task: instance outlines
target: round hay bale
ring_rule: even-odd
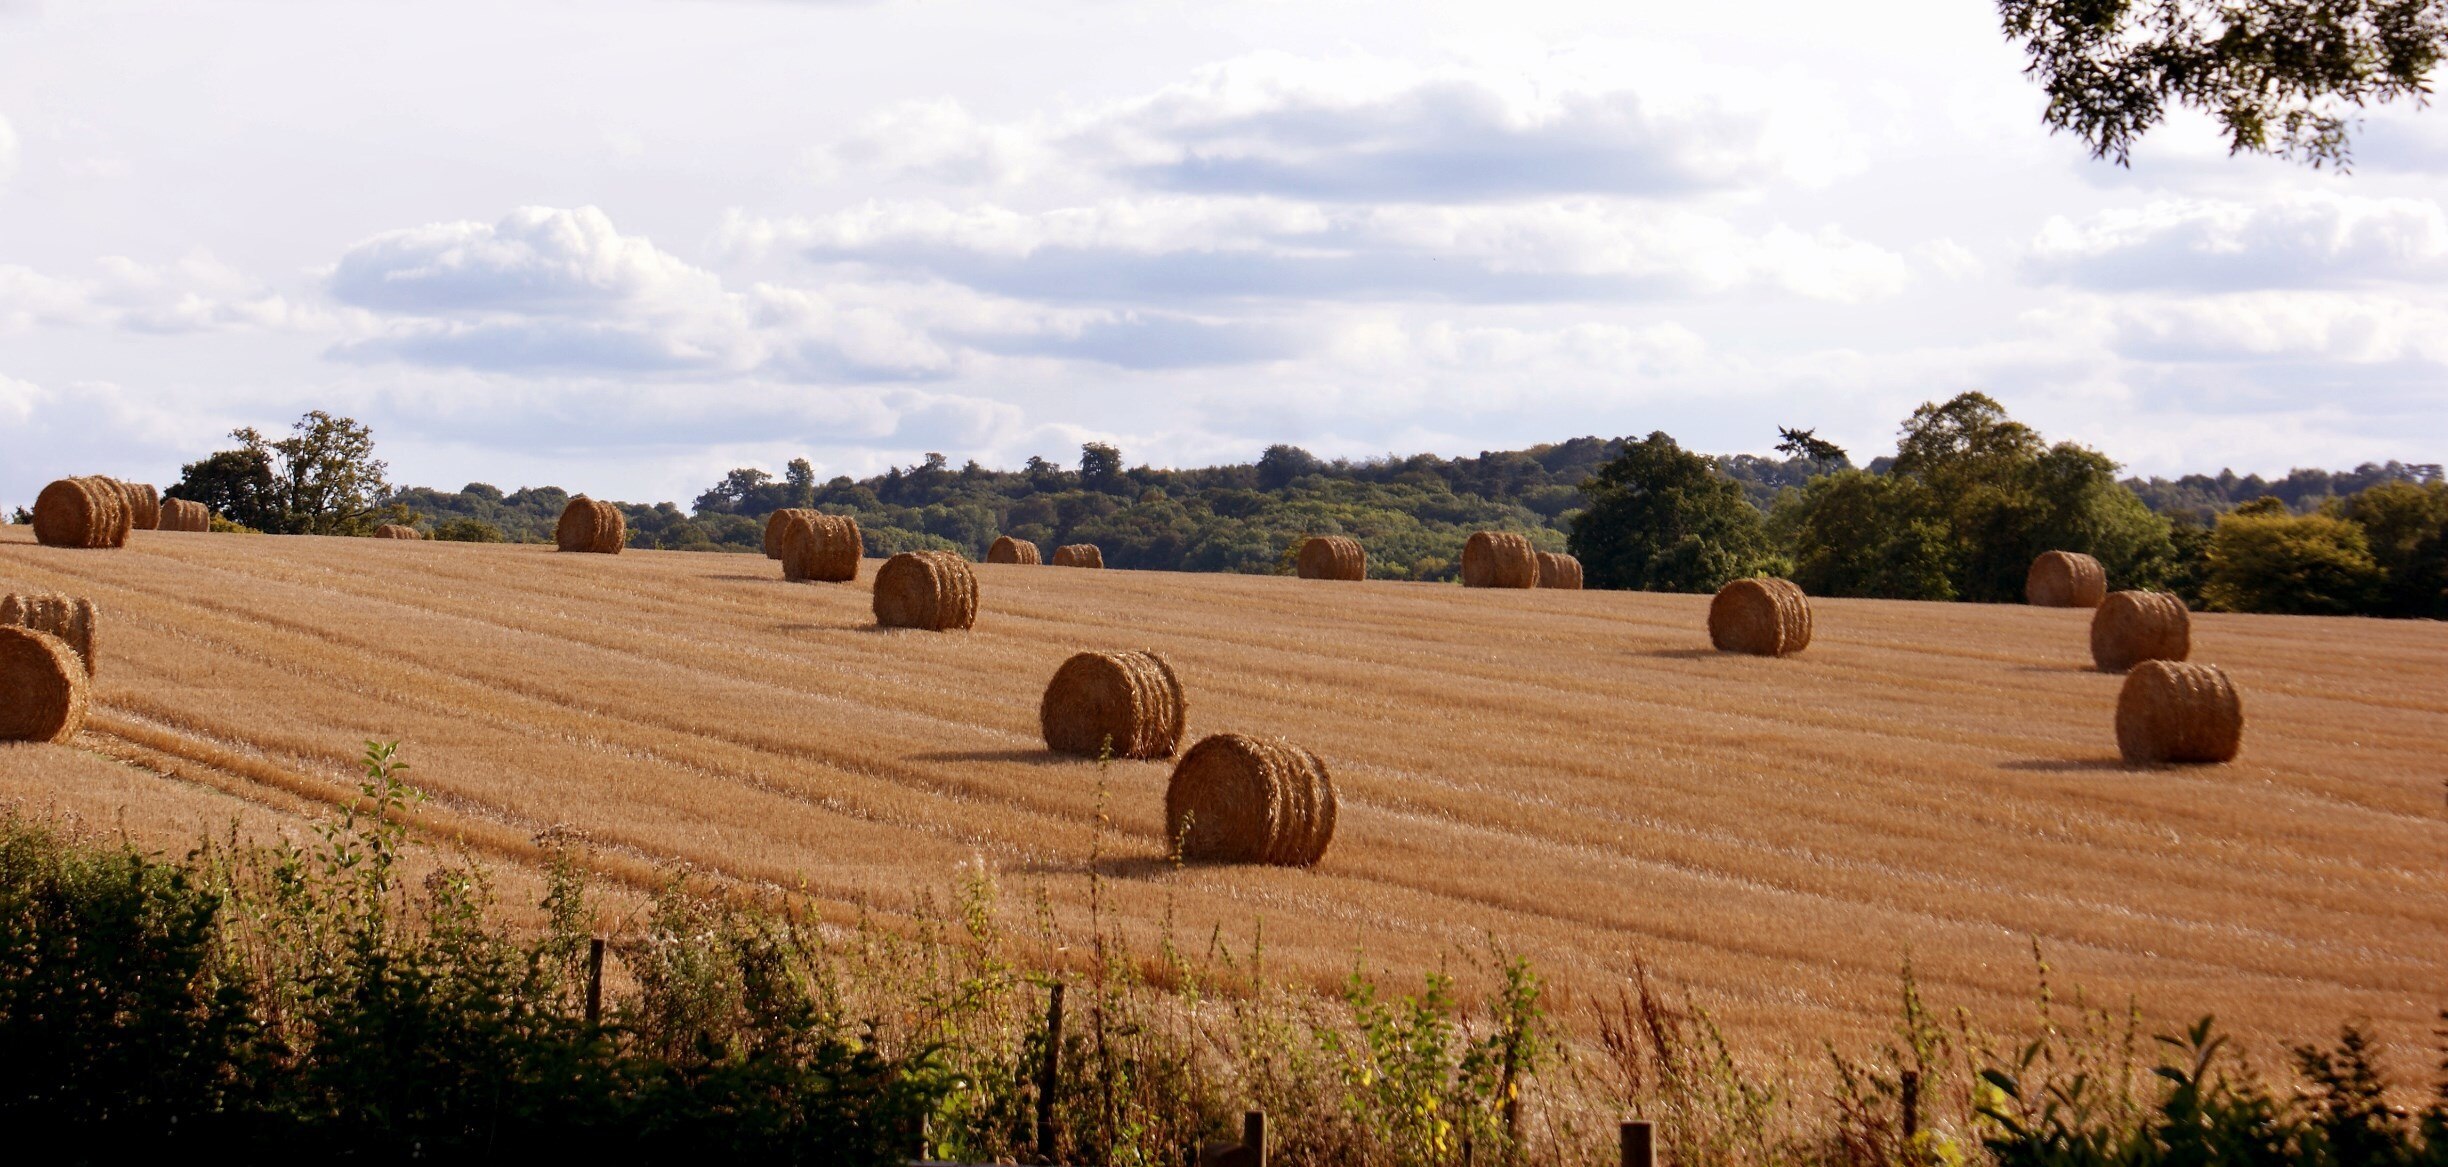
[[[1710,606],[1708,624],[1712,644],[1719,650],[1781,657],[1802,651],[1810,642],[1814,626],[1808,599],[1798,586],[1787,580],[1771,578],[1733,580],[1717,593]]]
[[[2083,608],[2097,608],[2107,595],[2105,572],[2100,563],[2091,555],[2059,551],[2048,551],[2036,558],[2027,575],[2026,591],[2027,603],[2034,606]]]
[[[1338,805],[1329,771],[1316,755],[1284,741],[1227,733],[1209,736],[1192,747],[1175,766],[1166,794],[1167,836],[1183,859],[1302,866],[1317,864],[1332,840]]]
[[[785,523],[780,536],[784,579],[792,581],[846,582],[856,580],[863,552],[863,537],[855,519],[808,510],[794,513]]]
[[[1577,558],[1568,554],[1541,552],[1536,553],[1539,572],[1538,588],[1543,589],[1566,590],[1584,590],[1583,566]]]
[[[161,509],[159,492],[152,484],[119,483],[124,498],[130,510],[132,530],[154,530],[160,527]]]
[[[2144,660],[2184,661],[2189,655],[2189,611],[2182,599],[2170,593],[2127,590],[2111,593],[2095,611],[2090,630],[2091,652],[2100,671],[2122,673]]]
[[[377,526],[372,534],[372,538],[400,540],[421,540],[424,536],[412,526],[385,523]]]
[[[608,554],[618,554],[626,543],[626,521],[618,508],[610,503],[579,496],[571,500],[560,517],[556,529],[556,541],[559,551]]]
[[[82,548],[113,548],[123,546],[132,527],[132,515],[125,496],[113,479],[78,477],[53,481],[39,493],[34,509],[34,529],[38,542],[48,546]]]
[[[1100,548],[1096,544],[1083,544],[1060,545],[1054,552],[1052,564],[1059,567],[1093,568],[1102,569],[1104,564]]]
[[[89,679],[74,650],[58,638],[24,628],[0,626],[0,740],[51,742],[64,742],[80,731],[89,709]]]
[[[90,599],[56,594],[12,594],[0,598],[0,626],[15,626],[49,635],[68,645],[83,660],[84,670],[89,677],[95,672],[97,658],[95,649],[98,624],[97,609]]]
[[[210,532],[211,511],[201,502],[182,499],[164,499],[162,503],[162,513],[159,529],[186,532]]]
[[[777,560],[783,557],[783,540],[791,522],[800,518],[813,516],[819,513],[809,508],[783,508],[769,514],[762,541],[763,551],[767,558]]]
[[[978,591],[974,572],[963,557],[949,551],[921,551],[896,554],[875,573],[873,608],[878,625],[939,631],[972,628],[978,612]]]
[[[1461,575],[1464,587],[1534,589],[1539,585],[1539,568],[1535,550],[1525,536],[1512,532],[1480,531],[1470,536],[1463,549]]]
[[[1343,536],[1314,536],[1303,541],[1297,556],[1297,575],[1304,579],[1345,580],[1354,581],[1366,579],[1367,557],[1365,550],[1357,540]]]
[[[1113,757],[1136,759],[1168,758],[1179,748],[1185,729],[1186,699],[1178,677],[1163,659],[1150,651],[1082,652],[1071,657],[1058,670],[1044,691],[1040,711],[1041,731],[1049,750],[1094,758],[1110,747]]]
[[[1040,548],[1033,542],[1019,540],[1007,535],[998,537],[990,547],[986,562],[993,564],[1041,565]]]
[[[2129,765],[2152,765],[2166,763],[2226,763],[2238,754],[2243,720],[2239,697],[2224,671],[2213,665],[2148,659],[2132,667],[2119,693],[2116,715],[2116,732],[2121,755]]]

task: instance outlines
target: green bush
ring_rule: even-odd
[[[1682,450],[1669,435],[1655,431],[1645,440],[1631,444],[1582,485],[1590,503],[1573,519],[1568,548],[1582,563],[1589,587],[1712,593],[1732,579],[1781,571],[1772,554],[1761,513],[1746,500],[1742,487],[1720,473],[1711,459]]]
[[[431,536],[434,540],[485,543],[502,543],[506,541],[506,534],[500,527],[480,519],[464,517],[450,519],[434,524]]]
[[[2274,499],[2268,507],[2249,505],[2222,517],[2213,530],[2204,560],[2203,600],[2213,611],[2343,615],[2369,610],[2384,575],[2370,552],[2363,527],[2330,515],[2290,516]]]
[[[2347,499],[2341,515],[2363,529],[2372,557],[2383,575],[2377,598],[2377,609],[2388,615],[2448,619],[2448,482],[2435,480],[2425,484],[2398,482],[2373,486]]]

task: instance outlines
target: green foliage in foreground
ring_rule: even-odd
[[[360,797],[304,846],[209,845],[173,864],[12,817],[0,821],[0,1124],[65,1162],[117,1162],[137,1153],[493,1161],[534,1156],[626,1162],[891,1163],[920,1152],[965,1161],[1034,1162],[1047,971],[1061,968],[1072,985],[1050,1133],[1059,1162],[1165,1165],[1232,1131],[1244,1106],[1269,1112],[1277,1160],[1292,1167],[1446,1167],[1463,1162],[1609,1164],[1616,1120],[1629,1114],[1658,1122],[1667,1164],[2108,1167],[2306,1164],[2315,1167],[2435,1167],[2448,1162],[2448,1063],[2428,1100],[2406,1098],[2369,1035],[2349,1025],[2334,1046],[2289,1050],[2287,1081],[2264,1080],[2204,1021],[2143,1050],[2135,1017],[2055,1003],[2046,967],[2031,1041],[1937,1022],[1907,968],[1894,1037],[1865,1050],[1828,1049],[1829,1071],[1810,1083],[1750,1071],[1704,1007],[1672,999],[1640,971],[1612,1000],[1593,1001],[1595,1041],[1570,1039],[1551,1016],[1553,996],[1528,961],[1495,945],[1463,958],[1481,991],[1474,1005],[1442,971],[1403,994],[1356,970],[1333,996],[1269,981],[1262,946],[1186,953],[1166,928],[1154,953],[1134,951],[1117,924],[1092,914],[1087,937],[1064,935],[1043,895],[1014,913],[982,866],[902,920],[818,922],[788,902],[693,894],[676,876],[612,945],[620,970],[599,1025],[583,1009],[590,906],[583,839],[548,831],[544,927],[524,936],[498,921],[481,871],[445,863],[409,886],[405,818],[420,800],[392,746],[369,745]],[[1090,904],[1106,877],[1090,857]]]

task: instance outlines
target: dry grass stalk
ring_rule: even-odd
[[[1538,588],[1556,590],[1583,590],[1584,584],[1583,568],[1579,560],[1573,555],[1540,551],[1536,554],[1539,571]]]
[[[421,540],[424,536],[412,526],[385,523],[377,526],[372,535],[372,538],[400,540]]]
[[[2100,671],[2122,673],[2144,660],[2184,661],[2189,655],[2189,611],[2181,598],[2169,593],[2129,590],[2111,593],[2095,612],[2090,631],[2091,652]]]
[[[64,742],[75,736],[85,723],[89,700],[89,682],[86,670],[69,644],[48,634],[23,628],[0,626],[0,741]]]
[[[1052,562],[1054,566],[1103,569],[1104,564],[1100,548],[1093,544],[1064,544],[1055,550]]]
[[[119,486],[124,500],[130,509],[132,530],[154,530],[159,528],[161,516],[160,495],[153,485],[120,482]]]
[[[561,552],[619,554],[626,542],[626,521],[618,508],[610,503],[579,496],[572,499],[559,519],[556,530],[556,543]]]
[[[206,532],[210,530],[211,512],[205,505],[198,501],[179,499],[163,499],[161,505],[162,511],[158,529],[185,532]]]
[[[2120,751],[2127,764],[2150,765],[2169,763],[2226,763],[2238,754],[2243,723],[2240,700],[2227,675],[2218,666],[2149,659],[2133,666],[2120,690],[2116,714],[2116,730]]]
[[[783,558],[784,538],[791,523],[796,519],[812,517],[819,513],[811,508],[783,508],[771,513],[765,526],[762,541],[763,551],[767,558],[777,560]]]
[[[1461,574],[1463,586],[1474,588],[1536,588],[1539,584],[1539,568],[1535,550],[1525,536],[1511,532],[1481,531],[1470,536],[1463,550]]]
[[[34,510],[34,531],[38,541],[47,546],[82,548],[115,548],[124,546],[133,525],[133,514],[120,484],[110,478],[80,477],[53,481],[39,493]]]
[[[1190,748],[1173,770],[1166,797],[1167,835],[1184,859],[1300,866],[1316,865],[1332,840],[1337,816],[1337,796],[1327,767],[1317,756],[1286,741],[1228,733],[1209,736]]]
[[[1802,651],[1812,640],[1813,620],[1808,599],[1798,586],[1787,580],[1771,578],[1733,580],[1717,593],[1710,606],[1708,623],[1712,644],[1719,650],[1781,657]]]
[[[792,581],[847,582],[856,580],[864,549],[863,536],[855,519],[808,510],[794,512],[784,523],[779,538],[784,579]]]
[[[46,634],[64,642],[82,659],[85,673],[91,677],[96,667],[97,610],[90,599],[56,594],[12,594],[0,598],[0,626],[14,626]]]
[[[1043,694],[1040,710],[1041,731],[1049,750],[1084,756],[1100,756],[1109,746],[1114,757],[1137,759],[1169,757],[1179,748],[1186,726],[1186,699],[1181,682],[1168,663],[1151,651],[1079,652],[1060,667]]]
[[[975,575],[965,558],[947,550],[897,553],[877,571],[874,583],[873,611],[879,626],[923,629],[932,631],[965,630],[973,627],[978,611],[978,590]]]
[[[1361,580],[1366,579],[1367,557],[1365,550],[1357,540],[1343,536],[1313,536],[1304,541],[1297,555],[1297,575],[1302,579]]]
[[[2036,558],[2027,575],[2026,592],[2028,604],[2035,606],[2085,608],[2097,608],[2108,594],[2103,566],[2091,555],[2059,551],[2048,551]]]
[[[998,537],[990,547],[986,562],[993,564],[1041,565],[1041,551],[1035,543],[1021,540],[1006,535]]]

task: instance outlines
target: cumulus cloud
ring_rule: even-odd
[[[2031,246],[2027,270],[2037,279],[2099,290],[2159,289],[2212,291],[2333,287],[2393,281],[2428,281],[2448,274],[2448,215],[2434,199],[2348,196],[2321,192],[2279,196],[2256,202],[2162,200],[2137,208],[2106,211],[2079,222],[2061,216],[2048,220]]]
[[[2319,361],[2355,365],[2409,362],[2448,364],[2448,309],[2396,297],[2327,292],[2256,292],[2223,296],[2112,302],[2101,307],[2112,330],[2112,345],[2121,355],[2142,360],[2186,362]]]
[[[60,277],[19,265],[0,265],[0,333],[22,331],[38,326],[113,327],[145,333],[174,334],[237,328],[320,330],[333,324],[331,313],[295,302],[207,254],[198,251],[169,264],[150,265],[115,255],[97,261],[98,274],[91,277]]]

